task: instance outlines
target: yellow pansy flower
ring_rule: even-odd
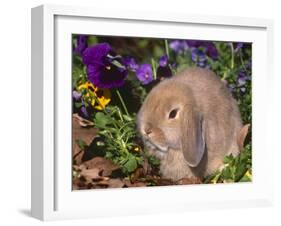
[[[79,85],[77,89],[82,93],[83,97],[83,99],[92,105],[95,109],[99,110],[103,110],[107,104],[111,101],[111,93],[109,89],[104,89],[96,87],[91,83],[90,82],[86,82],[80,85]]]

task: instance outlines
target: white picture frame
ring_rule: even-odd
[[[272,205],[273,201],[273,179],[265,172],[272,171],[273,153],[268,136],[271,127],[266,123],[268,119],[268,110],[271,106],[273,78],[272,68],[273,48],[273,24],[272,20],[245,18],[174,14],[165,12],[161,13],[129,11],[116,11],[110,8],[106,9],[48,5],[44,5],[32,9],[32,187],[31,213],[33,217],[43,220],[49,220],[139,214],[218,208],[229,208]],[[70,34],[75,33],[148,37],[185,38],[186,31],[190,31],[188,38],[230,41],[244,41],[253,43],[253,182],[249,183],[206,185],[190,185],[144,188],[116,189],[80,191],[71,191],[71,107],[70,103],[71,83],[71,61]]]

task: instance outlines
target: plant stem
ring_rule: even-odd
[[[92,95],[95,100],[96,102],[97,100],[97,103],[101,106],[102,110],[105,115],[110,115],[108,113],[102,105],[101,103],[95,94],[96,93],[92,93]],[[113,122],[114,127],[117,128],[119,127],[117,126],[116,123]],[[90,92],[92,92],[91,90]]]
[[[168,40],[166,39],[164,40],[165,44],[165,48],[166,54],[169,60],[169,57],[170,59],[169,53]]]
[[[242,66],[246,73],[248,71],[245,65],[242,54],[241,53],[240,51],[239,55]]]
[[[116,89],[116,92],[123,107],[126,114],[127,115],[129,116],[129,114],[126,106],[120,93],[118,89]]]
[[[123,117],[119,108],[118,108],[117,112],[123,124],[124,120],[123,122]]]
[[[230,43],[231,53],[231,65],[230,66],[232,70],[234,67],[234,50],[233,43]]]
[[[154,59],[152,57],[151,59],[151,63],[153,72],[153,77],[155,81],[157,78],[156,68]]]

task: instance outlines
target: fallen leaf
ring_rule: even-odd
[[[162,178],[160,178],[156,180],[156,185],[159,186],[163,186],[174,185],[174,182],[170,179]]]
[[[75,165],[74,164],[73,169],[75,173],[73,177],[73,189],[76,190],[84,189],[103,188],[119,188],[124,187],[125,184],[121,178],[112,178],[108,177],[111,176],[112,172],[119,169],[119,167],[110,160],[106,159],[102,157],[96,157],[92,159],[87,161],[86,161],[79,165]]]
[[[81,177],[79,178],[75,177],[77,178],[73,178],[73,184],[72,189],[75,190],[87,189],[88,188],[87,183],[87,181],[83,178]]]
[[[197,178],[183,178],[179,180],[175,183],[178,185],[182,185],[193,184],[202,184],[202,183],[201,179]]]
[[[100,169],[96,168],[91,168],[93,169],[83,169],[80,173],[81,176],[85,178],[85,179],[89,181],[93,179],[100,179],[101,177],[100,173]]]
[[[138,168],[138,170],[137,168],[133,174],[132,173],[131,180],[133,183],[139,179],[139,178],[144,176],[145,174],[145,169],[143,168]]]
[[[85,119],[77,114],[76,112],[74,115],[73,113],[73,118],[74,118],[76,119],[80,126],[85,127],[90,127],[94,126],[94,123],[86,119]]]
[[[77,114],[73,114],[72,121],[72,151],[74,163],[75,164],[79,165],[82,161],[82,158],[85,150],[82,150],[77,143],[78,140],[82,140],[87,146],[89,146],[96,135],[98,130],[93,127],[82,127],[81,125],[81,121],[83,121],[80,116],[77,116]]]
[[[119,166],[113,163],[111,160],[103,158],[104,157],[96,157],[92,159],[84,162],[80,165],[88,169],[98,169],[100,172],[101,176],[109,176],[113,173],[111,172],[119,169]]]
[[[106,186],[108,188],[122,188],[124,186],[124,182],[121,179],[117,178],[113,178],[112,180],[112,178],[108,180],[103,180],[95,184],[99,186],[101,186],[99,185]]]
[[[124,179],[124,183],[126,187],[143,187],[147,186],[148,183],[146,182],[142,182],[140,181],[132,183],[129,179]]]
[[[171,179],[167,178],[161,178],[160,176],[152,175],[147,175],[145,179],[148,182],[155,184],[156,186],[160,186],[173,185],[174,183]]]

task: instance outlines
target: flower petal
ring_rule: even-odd
[[[130,57],[128,56],[123,58],[123,63],[129,70],[136,71],[139,66],[138,65],[133,57]]]
[[[111,46],[107,43],[101,43],[87,48],[83,53],[82,60],[83,58],[83,62],[85,65],[94,64],[99,64],[103,65],[104,63],[105,57],[112,51]]]
[[[88,36],[84,35],[78,35],[77,37],[76,46],[74,50],[74,52],[81,55],[83,52],[87,47]]]
[[[137,69],[136,74],[137,77],[142,84],[148,84],[153,81],[153,76],[152,69],[150,64],[143,64]]]
[[[159,64],[161,67],[165,67],[168,63],[168,56],[166,55],[162,55],[164,56],[161,56],[159,60]]]

